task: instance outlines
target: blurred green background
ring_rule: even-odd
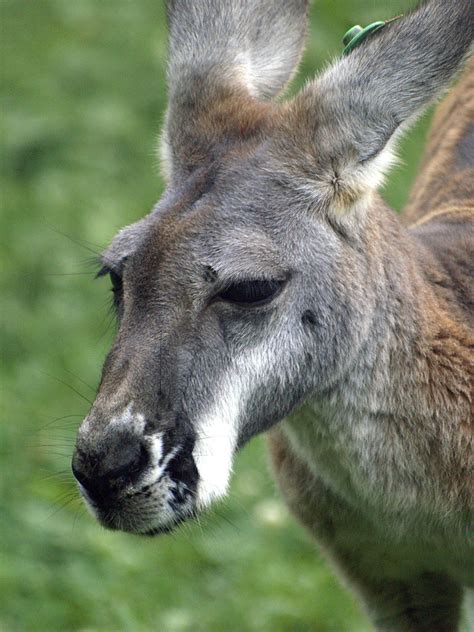
[[[108,281],[94,281],[94,258],[120,227],[143,216],[160,196],[163,186],[158,174],[155,146],[166,102],[165,73],[166,33],[161,0],[5,0],[0,3],[2,31],[2,206],[1,225],[3,297],[1,462],[2,473],[0,624],[1,631],[188,631],[271,631],[362,632],[371,629],[351,596],[341,587],[317,549],[284,508],[268,475],[263,438],[256,439],[238,457],[230,496],[197,524],[187,526],[172,536],[151,540],[102,530],[80,505],[69,469],[75,429],[87,411],[114,328],[109,311]],[[341,36],[354,23],[365,23],[395,15],[413,4],[408,0],[317,0],[313,3],[311,32],[302,68],[293,90],[341,51]],[[402,164],[392,175],[384,195],[397,210],[403,206],[422,151],[427,122],[425,116],[401,147]]]

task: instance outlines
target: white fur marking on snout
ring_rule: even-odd
[[[162,431],[152,435],[148,439],[148,446],[153,467],[157,467],[161,460],[163,455],[163,435]]]
[[[111,417],[105,427],[100,426],[100,430],[105,433],[123,427],[134,432],[139,435],[143,434],[145,427],[145,418],[143,414],[132,412],[133,402],[129,402],[128,405],[117,414]],[[79,435],[84,437],[92,431],[97,424],[96,414],[94,410],[83,420],[79,430]],[[104,412],[99,416],[102,417]]]
[[[149,453],[151,464],[140,481],[140,486],[145,485],[151,485],[159,479],[165,466],[163,456],[163,433],[159,432],[146,438],[146,443]]]
[[[232,463],[238,437],[240,417],[249,399],[271,370],[271,361],[264,349],[258,348],[237,358],[232,369],[224,377],[216,391],[217,395],[210,411],[199,420],[196,425],[197,439],[193,453],[199,476],[197,495],[197,506],[201,510],[215,500],[224,496],[227,490],[232,470]]]
[[[133,413],[132,410],[133,406],[133,402],[129,402],[129,404],[122,411],[119,415],[112,417],[109,423],[109,426],[123,425],[137,433],[143,433],[145,426],[145,418],[143,414],[139,413]]]
[[[91,423],[91,418],[89,414],[82,422],[80,427],[79,430],[79,434],[86,435],[90,432],[92,424]]]
[[[152,464],[141,481],[141,485],[152,485],[159,480],[170,462],[178,453],[182,446],[176,446],[165,455],[163,455],[163,433],[156,433],[148,438],[147,443],[150,453]]]

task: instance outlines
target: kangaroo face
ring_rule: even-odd
[[[350,289],[335,280],[339,266],[348,266],[350,248],[330,224],[307,213],[310,201],[283,171],[269,172],[270,150],[267,138],[243,155],[240,147],[237,163],[229,155],[183,179],[178,186],[171,186],[149,216],[120,232],[103,256],[103,271],[111,275],[118,320],[117,337],[105,363],[100,387],[94,406],[79,430],[73,468],[86,500],[104,526],[143,533],[164,531],[226,493],[234,452],[254,435],[265,430],[286,415],[313,390],[326,388],[337,378],[336,368],[351,358],[357,346],[356,336],[350,333],[335,340],[332,334],[356,307],[341,295]]]
[[[385,301],[384,257],[379,238],[384,229],[384,207],[375,193],[392,158],[393,139],[451,78],[472,42],[472,1],[460,0],[456,11],[440,0],[423,4],[418,11],[374,34],[371,40],[337,62],[291,100],[280,104],[272,100],[290,79],[301,54],[306,27],[307,0],[249,0],[198,3],[169,0],[169,105],[162,139],[169,186],[160,203],[146,218],[120,232],[103,256],[103,274],[111,274],[119,331],[105,364],[97,399],[79,431],[72,468],[90,507],[105,526],[140,533],[157,533],[168,530],[226,493],[234,452],[254,435],[271,427],[311,394],[332,393],[376,328],[374,313]],[[457,36],[432,40],[440,25]]]

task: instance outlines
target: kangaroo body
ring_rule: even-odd
[[[270,432],[269,442],[275,473],[289,505],[360,594],[382,630],[455,630],[462,598],[461,585],[474,587],[474,421],[473,417],[474,217],[474,65],[471,61],[458,85],[440,106],[432,124],[425,160],[405,213],[398,219],[379,202],[373,220],[381,225],[376,238],[375,260],[385,273],[379,290],[377,317],[358,360],[342,381]]]
[[[378,631],[445,632],[457,630],[464,586],[474,585],[473,496],[473,156],[473,63],[468,63],[460,82],[436,115],[425,161],[404,217],[399,218],[376,193],[392,160],[396,136],[434,99],[464,65],[474,38],[473,0],[431,0],[376,33],[310,83],[296,97],[281,103],[275,100],[294,72],[304,43],[307,8],[306,0],[170,0],[168,4],[169,40],[169,104],[161,146],[167,190],[150,215],[120,231],[102,257],[101,275],[111,276],[118,323],[117,337],[106,360],[97,398],[79,430],[72,467],[86,502],[104,527],[151,535],[167,532],[227,493],[234,453],[256,434],[268,431],[275,474],[289,506],[327,552],[343,576],[359,594]]]

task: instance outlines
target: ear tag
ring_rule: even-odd
[[[354,26],[344,35],[343,42],[344,46],[343,55],[347,55],[365,40],[370,35],[382,29],[388,23],[384,21],[379,21],[371,24],[364,28],[359,25]]]
[[[367,37],[383,28],[387,25],[404,17],[403,14],[387,20],[375,22],[364,28],[359,25],[354,26],[346,32],[343,38],[343,43],[345,47],[342,54],[347,55],[366,39]]]

